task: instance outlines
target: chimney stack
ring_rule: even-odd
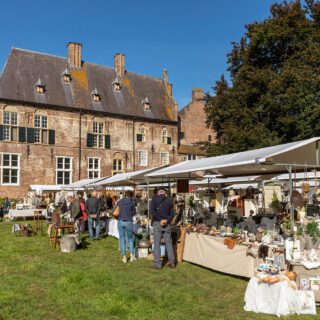
[[[163,80],[165,81],[167,88],[168,94],[171,98],[172,96],[172,84],[169,82],[168,77],[167,71],[164,67],[163,72]]]
[[[192,102],[202,100],[204,100],[204,93],[203,89],[199,88],[193,88],[192,91]]]
[[[120,77],[123,77],[125,74],[125,56],[124,54],[117,53],[114,57],[114,68],[117,73]]]
[[[80,43],[70,42],[67,44],[68,50],[68,60],[70,68],[80,69],[82,64],[82,44]]]

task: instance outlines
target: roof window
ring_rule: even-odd
[[[114,81],[112,82],[113,90],[116,91],[120,91],[121,89],[120,81],[119,81],[117,77],[116,77]]]
[[[71,83],[71,75],[67,67],[63,72],[62,74],[62,78],[64,82],[68,84]]]
[[[40,77],[37,82],[34,86],[37,94],[44,94],[46,90],[45,88],[45,84],[42,83]]]
[[[93,100],[93,102],[99,102],[101,101],[101,97],[96,88],[92,91],[91,95]]]
[[[150,110],[151,108],[150,102],[149,101],[147,97],[146,98],[141,101],[143,102],[141,102],[144,107],[145,110]]]

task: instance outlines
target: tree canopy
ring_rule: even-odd
[[[320,2],[313,0],[300,1],[299,0],[272,5],[270,9],[270,17],[261,22],[254,22],[246,26],[246,32],[238,43],[232,43],[233,48],[227,56],[228,68],[230,75],[229,84],[223,76],[214,85],[214,95],[207,94],[206,103],[207,125],[215,129],[217,145],[204,144],[209,154],[214,155],[241,151],[304,139],[320,135]]]

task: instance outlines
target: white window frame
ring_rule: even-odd
[[[34,131],[35,143],[40,144],[48,144],[49,138],[49,118],[47,115],[35,114],[34,117]],[[39,125],[36,125],[36,118],[40,117],[40,121]],[[44,130],[45,132],[46,130],[46,136],[47,134],[46,141],[43,141]],[[43,123],[43,119],[45,118],[46,120],[46,124],[44,127]],[[39,141],[36,141],[36,136],[40,136],[39,137]],[[39,132],[39,135],[37,133],[35,132]]]
[[[123,166],[124,168],[124,159],[120,158],[113,158],[112,161],[112,175],[117,175],[115,174],[123,173],[124,171]],[[114,161],[121,161],[121,166],[122,170],[119,170],[119,163],[117,163],[116,167],[116,171],[114,168]]]
[[[165,165],[169,165],[170,163],[169,152],[160,152],[160,161],[162,166]],[[166,157],[167,160],[166,163],[163,163],[163,155],[166,155],[167,159]]]
[[[56,174],[56,185],[58,185],[58,172],[69,172],[70,174],[70,179],[69,184],[73,183],[72,182],[73,164],[73,157],[60,156],[56,156],[56,164],[55,168]],[[58,158],[61,158],[66,159],[66,158],[70,159],[70,168],[68,169],[62,168],[64,169],[58,168]],[[63,166],[65,166],[65,159],[63,162]],[[65,177],[63,177],[63,180],[65,180]],[[64,185],[65,185],[65,183],[61,184]]]
[[[87,167],[88,179],[93,179],[100,178],[101,170],[101,158],[97,157],[87,157]],[[90,160],[94,160],[92,161],[98,160],[98,169],[92,168],[90,168]],[[95,173],[98,173],[98,176],[96,177],[90,178],[90,172],[94,173],[95,176]]]
[[[96,148],[105,148],[105,132],[106,128],[105,127],[105,123],[101,121],[93,121],[92,125],[93,143],[93,147]],[[102,132],[100,132],[100,125],[102,125]],[[100,146],[100,139],[102,139],[102,143]],[[96,131],[95,129],[95,123],[97,127]]]
[[[137,136],[139,133],[142,137],[142,138],[141,142],[145,142],[146,140],[146,128],[144,126],[140,126],[138,129],[138,131]]]
[[[138,150],[138,165],[141,166],[148,166],[148,154],[147,150]],[[145,163],[141,163],[141,158],[140,154],[142,153],[145,153]]]
[[[168,142],[168,132],[167,128],[162,128],[162,136],[161,140],[163,144],[167,144]]]
[[[19,141],[19,137],[18,124],[19,123],[18,112],[13,112],[4,110],[3,113],[2,123],[3,125],[3,141],[15,141]],[[12,130],[15,129],[16,131],[16,139],[14,140],[12,138]],[[5,139],[5,131],[8,127],[9,133],[9,138],[7,139]],[[5,123],[5,114],[8,113],[9,115],[9,123]],[[16,123],[12,123],[13,121],[12,122],[13,115],[16,115]]]
[[[191,161],[199,159],[198,158],[198,156],[194,154],[188,154],[184,157],[185,161]],[[195,159],[190,159],[193,158]]]
[[[20,158],[21,154],[17,153],[12,153],[2,152],[4,153],[0,153],[0,160],[1,178],[1,185],[8,186],[20,186],[20,169],[21,171],[20,162]],[[17,183],[4,183],[3,180],[3,169],[16,169],[17,171]],[[4,166],[3,160],[4,156],[5,155],[11,155],[9,156],[16,155],[18,158],[18,166],[16,167],[12,167],[11,164],[12,161],[10,156],[10,166]]]

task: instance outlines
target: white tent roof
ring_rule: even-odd
[[[142,170],[123,173],[118,174],[95,183],[95,186],[120,186],[131,185],[135,182],[145,182],[146,180],[145,174],[153,172],[164,167],[157,167],[155,168],[151,168]]]
[[[250,181],[255,181],[259,179],[261,177],[259,176],[245,176],[241,177],[237,177],[221,178],[214,178],[207,180],[209,179],[204,179],[200,181],[193,180],[189,182],[189,185],[205,185],[211,185],[228,184],[238,182],[242,182],[244,183]]]
[[[306,140],[300,141],[259,149],[220,156],[182,162],[149,174],[148,177],[153,178],[157,177],[188,178],[193,173],[200,171],[209,171],[226,176],[258,174],[268,173],[287,172],[286,165],[269,165],[274,163],[283,164],[298,164],[319,165],[319,151],[318,144],[320,137],[316,137]]]
[[[310,179],[314,179],[315,178],[315,174],[314,172],[310,172],[306,173],[305,172],[301,172],[297,173],[293,173],[292,175],[292,179],[295,180],[302,180],[306,179],[307,176],[308,180]],[[271,180],[289,180],[289,174],[280,174],[282,175],[278,175]],[[317,178],[320,178],[320,172],[317,172],[316,174]]]
[[[236,189],[247,189],[248,187],[257,188],[258,188],[258,184],[257,183],[253,183],[251,184],[234,184],[224,188],[224,190],[234,189],[238,190]]]
[[[82,189],[90,186],[97,183],[97,182],[103,180],[101,179],[106,179],[106,177],[100,177],[102,178],[88,179],[83,179],[72,183],[68,185],[64,185],[63,184],[62,189]]]
[[[37,191],[37,193],[44,191],[60,191],[62,187],[62,185],[30,185],[30,190],[33,191]]]

